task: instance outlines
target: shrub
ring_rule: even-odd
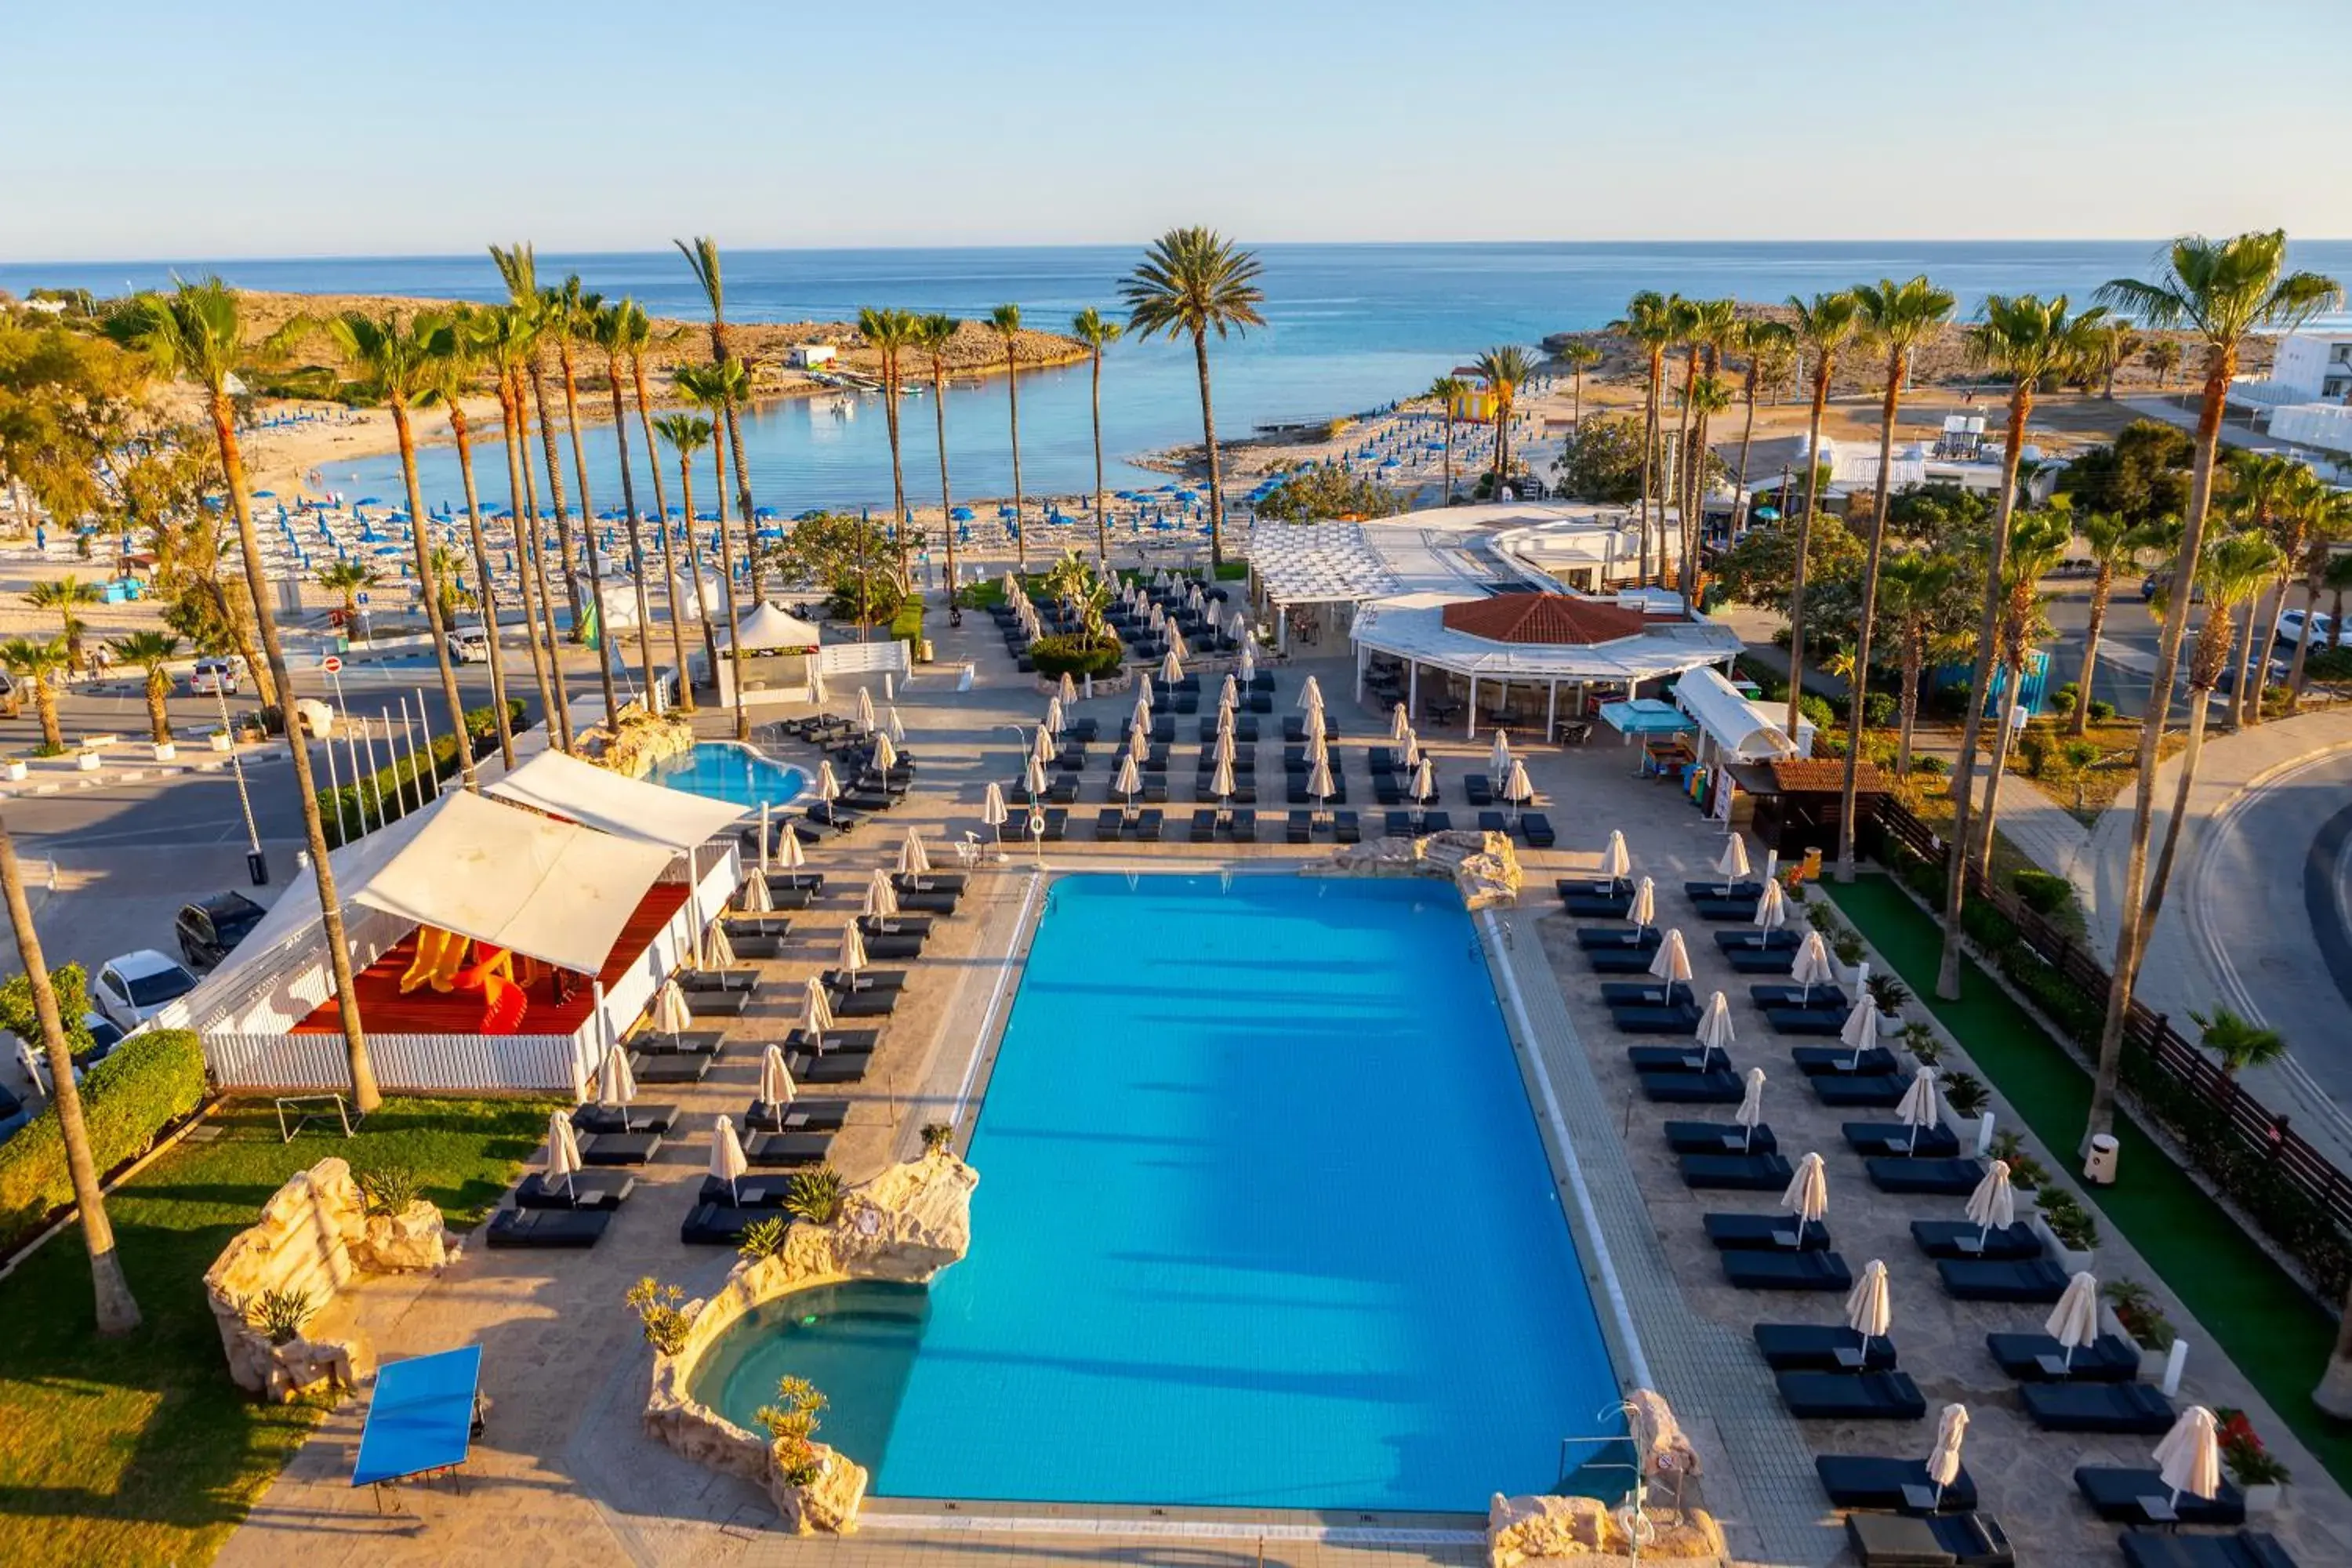
[[[1931,753],[1915,756],[1913,760],[1913,770],[1925,775],[1939,777],[1949,773],[1951,765],[1948,761],[1940,755]]]
[[[747,1261],[756,1261],[773,1257],[783,1249],[789,1233],[789,1225],[784,1219],[772,1217],[757,1221],[747,1227],[739,1245],[739,1257]]]
[[[2143,1347],[2168,1352],[2177,1336],[2174,1326],[2158,1306],[2150,1288],[2135,1280],[2122,1279],[2105,1286],[2106,1301],[2133,1340]]]
[[[683,1310],[684,1291],[676,1285],[661,1285],[649,1276],[641,1278],[625,1295],[625,1303],[640,1320],[645,1339],[660,1353],[674,1354],[683,1348],[691,1321]]]
[[[1862,963],[1866,952],[1866,945],[1859,932],[1850,930],[1843,930],[1831,939],[1829,943],[1839,963],[1850,967]]]
[[[1892,693],[1879,690],[1871,690],[1865,693],[1864,706],[1864,722],[1867,727],[1883,729],[1893,725],[1897,718],[1896,699]]]
[[[315,1310],[308,1290],[293,1288],[266,1289],[257,1297],[239,1299],[236,1306],[250,1325],[266,1335],[272,1345],[286,1345],[298,1338]]]
[[[1052,634],[1034,639],[1028,651],[1037,671],[1049,677],[1061,675],[1107,677],[1116,673],[1123,662],[1123,649],[1118,639],[1087,640],[1075,634]]]
[[[2049,1173],[2032,1154],[2026,1151],[2021,1136],[2016,1131],[2002,1131],[1996,1133],[1990,1146],[1992,1156],[2009,1165],[2011,1185],[2019,1190],[2030,1192],[2037,1189],[2049,1180]]]
[[[792,1178],[785,1199],[785,1210],[799,1218],[822,1226],[831,1225],[841,1215],[845,1193],[844,1181],[838,1170],[827,1163]]]
[[[1937,715],[1956,721],[1966,719],[1973,683],[1962,680],[1938,686],[1931,699],[1931,705]]]
[[[2011,875],[2011,887],[2024,903],[2036,913],[2048,917],[2056,915],[2068,905],[2073,897],[2072,884],[2064,878],[2034,868],[2018,869]]]
[[[1835,710],[1826,698],[1810,692],[1800,698],[1799,708],[1801,717],[1815,725],[1819,736],[1827,737],[1839,727]]]
[[[911,642],[919,642],[922,637],[924,623],[924,605],[919,597],[910,595],[898,608],[888,622],[888,635],[892,639]]]
[[[1902,1036],[1906,1046],[1923,1065],[1935,1068],[1940,1060],[1941,1044],[1931,1025],[1923,1020],[1913,1020],[1905,1026]]]
[[[925,1124],[921,1131],[921,1140],[925,1153],[940,1153],[951,1150],[955,1134],[955,1128],[950,1123],[932,1122]]]
[[[2098,1230],[2095,1220],[2070,1191],[2052,1185],[2038,1191],[2036,1202],[2044,1222],[2063,1244],[2071,1250],[2088,1250],[2097,1245]]]
[[[67,963],[50,970],[49,974],[68,1054],[77,1057],[94,1048],[95,1044],[85,1019],[91,1009],[85,970],[78,963]],[[0,1026],[28,1044],[37,1057],[43,1049],[42,1036],[28,976],[20,973],[0,984]]]
[[[1911,994],[1899,977],[1890,973],[1873,974],[1867,985],[1867,990],[1878,1010],[1884,1014],[1894,1015],[1910,999]]]
[[[2048,703],[2052,711],[2062,716],[2070,715],[2074,712],[2080,700],[2079,683],[2071,681],[2055,688],[2048,695]]]
[[[1972,1074],[1957,1070],[1942,1079],[1940,1087],[1943,1097],[1955,1113],[1964,1118],[1971,1118],[1981,1114],[1990,1098],[1989,1092],[1983,1082]]]
[[[813,1440],[827,1400],[808,1380],[787,1375],[779,1381],[776,1404],[761,1406],[754,1414],[776,1444],[776,1456],[782,1478],[790,1485],[804,1487],[814,1484],[822,1475],[822,1465]]]
[[[2263,1484],[2283,1485],[2292,1479],[2289,1468],[2268,1453],[2242,1409],[2222,1406],[2213,1412],[2219,1426],[2218,1439],[2223,1461],[2233,1481],[2241,1488]]]
[[[2093,721],[2104,723],[2111,721],[2116,717],[2116,709],[2111,701],[2094,699],[2089,705],[2089,716]]]
[[[206,1092],[205,1067],[197,1037],[186,1031],[150,1030],[130,1037],[87,1074],[81,1085],[82,1110],[94,1161],[102,1175],[145,1152],[165,1130],[200,1107]],[[11,1250],[72,1199],[72,1188],[55,1110],[49,1106],[0,1148],[0,1252]]]
[[[362,1194],[364,1212],[371,1216],[394,1216],[404,1213],[420,1194],[421,1184],[417,1173],[410,1166],[394,1163],[356,1173],[355,1180]]]

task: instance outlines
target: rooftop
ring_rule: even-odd
[[[1642,634],[1649,619],[1642,612],[1607,603],[1549,593],[1518,593],[1448,604],[1442,612],[1443,624],[1448,628],[1489,640],[1519,644],[1590,645],[1608,643]]]

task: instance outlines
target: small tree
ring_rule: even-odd
[[[357,594],[373,585],[379,578],[372,567],[357,561],[339,561],[320,568],[315,579],[320,586],[341,595],[341,611],[347,629],[356,625],[358,614]]]
[[[152,740],[160,746],[172,740],[166,704],[173,685],[167,665],[180,654],[182,639],[155,631],[141,630],[110,641],[109,646],[123,661],[142,668],[146,671],[144,693],[150,717]]]
[[[0,641],[0,667],[31,687],[43,737],[42,754],[54,756],[64,750],[54,679],[68,667],[68,645],[63,637],[44,641],[20,637]]]
[[[2210,1014],[2192,1011],[2191,1016],[2200,1029],[2203,1045],[2220,1057],[2224,1072],[2233,1078],[2245,1068],[2266,1066],[2284,1055],[2288,1046],[2279,1031],[2261,1026],[2226,1007],[2215,1007]]]
[[[79,606],[102,602],[102,594],[95,584],[84,582],[72,574],[58,578],[40,582],[23,595],[25,603],[37,608],[52,609],[60,615],[62,635],[70,664],[79,668],[82,658],[82,637],[86,626],[76,612]]]
[[[791,1485],[803,1487],[814,1484],[822,1475],[823,1467],[814,1439],[820,1424],[819,1417],[829,1402],[807,1379],[789,1375],[779,1380],[776,1404],[761,1406],[754,1415],[773,1438],[781,1476]]]

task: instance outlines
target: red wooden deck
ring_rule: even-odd
[[[354,977],[363,1027],[369,1031],[399,1034],[468,1034],[478,1032],[484,999],[479,992],[436,993],[425,985],[403,995],[397,988],[414,956],[414,939],[404,940]],[[567,975],[572,993],[567,1001],[556,1000],[554,972],[517,955],[516,977],[536,971],[526,987],[530,1005],[516,1032],[529,1034],[569,1034],[587,1019],[593,1005],[593,990],[583,976]],[[653,938],[686,902],[688,889],[684,882],[655,884],[629,917],[596,978],[609,987],[644,953]],[[294,1026],[292,1033],[341,1033],[340,1013],[332,997]],[[469,962],[479,958],[478,943]]]

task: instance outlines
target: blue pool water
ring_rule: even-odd
[[[798,769],[771,761],[750,748],[727,742],[699,742],[689,752],[656,765],[650,776],[655,783],[755,809],[764,803],[780,807],[797,798],[807,784],[806,776]]]
[[[1484,962],[1460,900],[1443,884],[1245,877],[1074,876],[1054,882],[976,1127],[973,1250],[921,1296],[897,1286],[849,1286],[793,1300],[732,1332],[702,1369],[698,1394],[744,1425],[786,1371],[809,1376],[833,1398],[824,1434],[875,1470],[878,1494],[1040,1501],[1477,1511],[1492,1493],[1546,1490],[1557,1480],[1560,1438],[1622,1426],[1600,1416],[1618,1388]]]

